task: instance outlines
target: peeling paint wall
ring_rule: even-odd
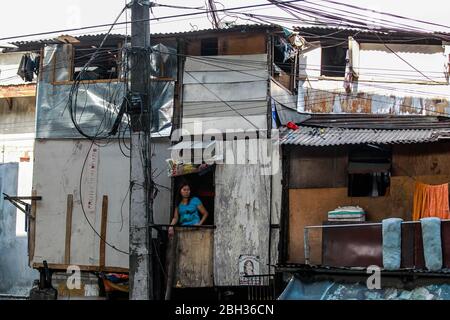
[[[216,169],[216,189],[215,220],[216,228],[214,236],[214,282],[216,286],[230,286],[239,285],[239,277],[238,264],[240,255],[254,255],[260,257],[260,274],[267,274],[269,233],[270,177],[261,175],[259,165],[250,165],[218,165]]]
[[[297,108],[298,112],[315,113],[353,113],[376,114],[415,115],[448,115],[450,111],[450,88],[444,72],[444,67],[446,59],[443,46],[423,45],[406,45],[390,44],[389,46],[395,54],[381,44],[366,44],[362,43],[360,47],[359,78],[354,80],[351,84],[351,92],[347,93],[344,88],[344,78],[336,78],[324,77],[320,75],[321,58],[321,48],[316,48],[301,55],[300,60],[300,76]],[[405,61],[414,66],[415,69],[408,65]]]

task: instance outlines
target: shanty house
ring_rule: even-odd
[[[314,268],[319,273],[330,269],[349,270],[377,266],[383,270],[386,266],[383,224],[389,218],[401,218],[401,265],[394,269],[431,272],[425,262],[427,247],[423,242],[420,219],[433,216],[441,218],[441,235],[436,235],[442,242],[442,270],[449,266],[448,230],[448,186],[450,170],[448,166],[449,149],[448,134],[450,127],[449,114],[448,47],[441,34],[428,34],[419,39],[416,34],[405,32],[386,32],[325,28],[305,28],[296,29],[309,45],[299,53],[300,66],[297,72],[298,84],[295,98],[287,96],[276,101],[281,133],[283,180],[279,272],[293,274]],[[437,204],[420,196],[425,189],[432,199],[440,199]],[[325,35],[334,32],[331,40]]]

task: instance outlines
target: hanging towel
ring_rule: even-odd
[[[400,268],[401,262],[401,224],[403,220],[399,218],[391,218],[382,220],[382,226],[383,248],[382,255],[383,253],[383,265],[385,269],[390,270],[395,270]]]
[[[442,219],[449,219],[449,203],[448,184],[443,184],[441,185],[433,186],[431,185],[427,187],[428,191],[428,206],[426,207],[424,217],[436,217]]]
[[[443,261],[442,255],[441,234],[441,220],[438,218],[431,217],[433,218],[424,218],[420,220],[421,222],[423,244],[425,263],[427,270],[434,271],[442,269]]]
[[[424,216],[425,208],[427,204],[427,186],[426,184],[418,183],[418,181],[415,185],[414,197],[413,204],[413,219],[414,221],[418,221]]]
[[[436,185],[436,186],[419,183],[416,183],[414,195],[413,212],[413,220],[417,221],[422,218],[431,217],[437,217],[441,219],[450,219],[449,204],[448,184]]]

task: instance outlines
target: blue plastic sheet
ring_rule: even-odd
[[[279,296],[278,300],[450,300],[450,284],[433,284],[426,286],[418,286],[412,290],[408,290],[391,287],[384,287],[381,289],[370,289],[363,283],[348,283],[328,281],[319,281],[311,282],[303,281],[296,277],[292,277],[283,293]]]

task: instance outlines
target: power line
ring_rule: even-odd
[[[66,29],[51,31],[35,33],[23,35],[12,36],[8,37],[0,38],[0,41],[10,40],[15,39],[29,37],[39,36],[58,33],[77,31],[112,26],[119,25],[128,24],[136,22],[157,21],[189,16],[200,15],[216,12],[225,12],[231,10],[235,10],[246,9],[270,6],[274,5],[270,3],[268,4],[262,4],[243,6],[222,9],[212,10],[190,13],[174,15],[160,17],[158,18],[143,19],[124,22],[118,22],[114,24],[105,24],[95,25],[77,28]],[[290,0],[282,3],[291,3],[305,1],[303,0]]]
[[[415,19],[403,16],[390,13],[377,11],[372,9],[369,10],[373,12],[389,16],[401,19],[409,20],[411,21],[418,22],[435,26],[438,26],[450,29],[450,26],[435,23],[418,19]],[[320,0],[322,1],[331,3],[342,6],[350,7],[355,9],[364,10],[366,11],[370,9],[360,7],[354,5],[342,3],[330,0]]]

